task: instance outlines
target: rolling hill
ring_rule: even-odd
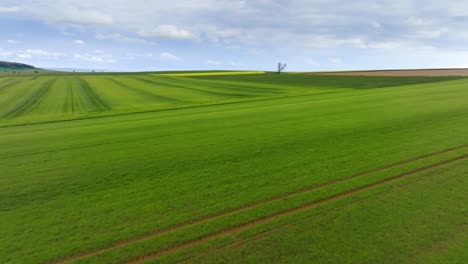
[[[33,66],[21,63],[13,62],[0,61],[0,69],[9,69],[14,70],[31,69],[35,69],[35,67]]]

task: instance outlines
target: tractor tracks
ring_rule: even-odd
[[[244,224],[240,225],[190,241],[179,244],[135,259],[128,262],[127,263],[135,264],[144,262],[144,261],[156,258],[173,253],[179,250],[200,244],[206,241],[216,238],[236,233],[249,228],[260,224],[264,224],[275,219],[296,213],[343,198],[355,194],[378,187],[379,186],[389,183],[420,173],[428,171],[459,161],[467,159],[468,155],[463,156],[418,169],[389,178],[380,181],[347,191],[316,201],[267,216],[255,220]]]
[[[345,178],[335,180],[321,184],[309,186],[296,191],[291,192],[272,197],[229,210],[218,213],[209,215],[190,221],[164,228],[148,233],[128,239],[120,241],[106,247],[88,251],[55,260],[49,263],[65,263],[93,256],[102,253],[114,250],[134,243],[151,239],[167,233],[197,225],[213,220],[251,209],[270,203],[293,197],[302,194],[337,184],[342,183],[378,172],[397,167],[414,162],[437,156],[468,147],[468,143],[459,146],[420,156],[361,173]],[[249,223],[206,236],[202,238],[184,243],[178,245],[158,252],[151,255],[153,257],[168,254],[175,251],[180,248],[184,248],[189,247],[193,243],[197,244],[209,239],[233,232],[238,229],[242,230],[251,226],[263,223],[278,217],[296,212],[350,195],[354,193],[359,192],[393,181],[415,174],[433,169],[468,157],[468,155],[464,156],[439,163],[390,178],[333,196],[301,206],[260,218]],[[137,264],[139,260],[135,260]]]

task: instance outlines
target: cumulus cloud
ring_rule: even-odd
[[[20,53],[16,55],[18,58],[26,59],[28,58],[32,58],[32,55],[23,53]]]
[[[143,29],[138,32],[139,35],[146,37],[165,38],[169,39],[184,40],[193,40],[197,39],[197,36],[192,32],[188,30],[181,28],[178,27],[174,25],[161,25],[151,29]]]
[[[5,59],[7,59],[13,55],[13,52],[12,51],[8,51],[1,48],[0,49],[0,58]]]
[[[95,52],[95,54],[86,53],[82,54],[78,53],[74,54],[73,57],[76,60],[81,60],[90,62],[105,63],[115,63],[118,61],[110,55],[99,54],[98,52]]]
[[[61,52],[57,52],[49,51],[41,49],[23,49],[15,51],[4,51],[0,49],[0,57],[7,58],[8,58],[14,55],[15,56],[22,59],[28,59],[36,57],[38,57],[42,59],[55,59],[60,58],[65,56],[65,54]]]
[[[38,49],[27,49],[21,52],[32,56],[36,56],[53,57],[61,57],[66,56],[62,53],[60,52],[46,51],[48,50]]]
[[[407,23],[410,25],[417,26],[429,26],[433,24],[432,20],[423,18],[411,17],[407,19]]]
[[[83,45],[86,43],[82,40],[74,40],[74,43],[78,45]]]
[[[62,24],[83,25],[109,25],[113,23],[113,18],[109,15],[99,11],[95,10],[82,10],[75,8],[71,7],[66,9],[61,13],[57,12],[57,16],[46,18],[50,22]]]
[[[114,33],[110,34],[96,34],[95,37],[96,39],[103,40],[113,40],[122,42],[133,43],[151,45],[156,45],[156,43],[154,42],[148,41],[144,39],[139,38],[135,38],[129,37],[119,33]]]
[[[0,13],[11,13],[18,12],[20,9],[20,7],[16,6],[0,6]]]
[[[372,27],[376,29],[378,29],[382,27],[381,25],[382,24],[376,21],[373,21],[371,24]]]
[[[180,61],[182,59],[177,56],[169,52],[163,52],[160,54],[160,58],[164,60],[176,61]]]
[[[439,30],[420,30],[422,31],[417,31],[416,34],[418,37],[426,39],[430,39],[439,38],[441,36],[442,32]]]
[[[108,25],[112,24],[113,20],[112,16],[104,11],[104,7],[97,8],[96,4],[87,3],[83,1],[79,3],[75,1],[62,0],[52,1],[51,0],[37,1],[17,0],[19,1],[11,1],[19,4],[18,6],[8,7],[0,7],[0,13],[14,12],[19,15],[23,15],[31,19],[38,19],[51,24],[62,25],[76,25],[80,26],[83,25],[87,26],[94,25]]]

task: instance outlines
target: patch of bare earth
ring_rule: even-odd
[[[400,70],[381,70],[359,71],[344,71],[322,72],[312,72],[308,74],[321,75],[330,75],[353,76],[468,76],[468,69],[464,69],[460,68],[461,69],[422,69]]]

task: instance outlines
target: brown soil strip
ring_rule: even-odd
[[[322,72],[318,72],[310,73],[308,74],[323,75],[330,75],[353,76],[468,76],[468,69],[409,69],[407,70],[386,70],[352,71],[344,71]]]
[[[66,263],[95,255],[123,247],[132,243],[147,240],[163,234],[203,223],[212,220],[257,207],[268,203],[277,201],[321,188],[327,187],[335,184],[345,182],[352,179],[366,176],[373,173],[400,166],[417,161],[425,159],[468,147],[468,144],[464,144],[459,146],[436,152],[420,156],[407,160],[385,166],[349,177],[331,181],[321,184],[309,186],[295,191],[276,196],[222,212],[215,214],[209,215],[187,222],[161,229],[143,235],[120,241],[116,243],[106,247],[85,252],[49,262],[50,263],[55,263],[59,264]]]
[[[260,224],[264,224],[272,220],[285,216],[303,211],[324,204],[358,193],[395,181],[423,172],[429,171],[449,164],[454,162],[463,160],[468,158],[468,154],[463,156],[456,158],[419,169],[390,178],[374,183],[351,190],[320,200],[313,202],[264,217],[258,219],[238,226],[205,236],[191,241],[185,242],[151,254],[149,255],[143,256],[128,262],[133,264],[145,262],[144,261],[170,254],[182,249],[190,247],[208,241],[208,240],[236,233],[249,228]]]

